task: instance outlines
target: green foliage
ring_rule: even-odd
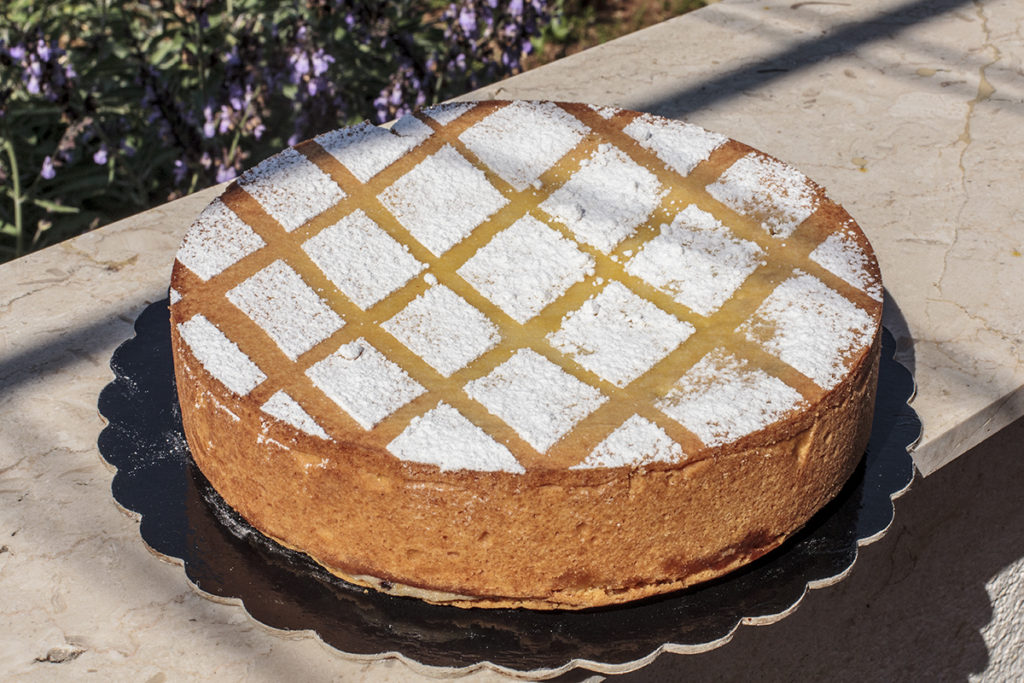
[[[236,175],[284,146],[365,117],[381,121],[479,86],[481,77],[497,78],[517,70],[522,46],[546,21],[545,0],[487,2],[427,0],[311,0],[283,4],[268,0],[61,0],[4,0],[0,35],[0,262]]]

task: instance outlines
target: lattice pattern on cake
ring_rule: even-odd
[[[847,362],[871,342],[880,290],[853,228],[841,233],[827,220],[815,220],[824,196],[792,168],[697,127],[612,108],[532,103],[459,103],[426,110],[396,124],[397,134],[365,125],[321,136],[260,164],[202,214],[184,241],[176,274],[175,318],[183,339],[210,374],[237,395],[252,395],[266,414],[320,439],[362,433],[370,447],[384,448],[403,460],[451,469],[516,472],[545,467],[612,467],[678,461],[741,438],[816,400],[843,376]],[[530,129],[544,124],[543,145],[531,145]],[[295,339],[288,320],[305,333]],[[232,227],[240,238],[224,239]]]

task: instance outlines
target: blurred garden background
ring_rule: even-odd
[[[283,147],[337,127],[366,119],[382,122],[706,4],[704,0],[304,0],[289,3],[258,0],[2,0],[0,36],[0,263],[235,176]]]

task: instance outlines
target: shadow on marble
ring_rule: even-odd
[[[889,39],[902,31],[939,16],[964,8],[973,8],[976,4],[971,0],[912,0],[864,21],[853,22],[825,36],[814,38],[789,46],[759,60],[731,70],[674,93],[666,86],[667,96],[636,103],[633,108],[672,118],[686,119],[690,114],[742,93],[750,93],[776,80],[878,41]],[[697,11],[692,17],[701,20],[705,15]],[[976,93],[972,92],[967,97],[973,97]],[[794,7],[805,3],[794,3]]]
[[[884,327],[891,332],[896,342],[895,359],[903,365],[914,377],[916,368],[916,359],[913,335],[899,305],[893,297],[888,289],[884,289],[883,315],[882,319]]]
[[[617,683],[689,680],[750,680],[752,670],[763,681],[820,680],[838,681],[963,680],[987,669],[991,654],[982,634],[996,615],[986,584],[1010,565],[1024,558],[1024,506],[1020,505],[1020,482],[1024,480],[1024,422],[1022,418],[926,479],[918,479],[908,494],[896,501],[896,521],[883,540],[864,548],[850,576],[838,585],[810,592],[796,613],[778,623],[762,627],[741,627],[731,642],[712,652],[691,656],[663,655],[643,671],[609,678]],[[1003,623],[995,628],[997,635],[1008,628]]]
[[[122,341],[132,335],[132,326],[140,311],[150,304],[149,300],[132,298],[125,301],[120,311],[97,319],[88,324],[57,332],[52,339],[12,353],[0,354],[0,393],[13,392],[19,385],[42,376],[54,376],[60,374],[70,366],[83,360],[108,365],[111,351]]]

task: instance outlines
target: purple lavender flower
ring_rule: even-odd
[[[180,158],[174,161],[173,177],[176,185],[180,185],[183,181],[187,173],[187,166]]]
[[[206,105],[203,110],[204,119],[203,132],[204,137],[208,139],[213,138],[216,134],[216,125],[211,105]]]
[[[313,69],[313,76],[318,77],[326,73],[335,60],[331,55],[325,53],[323,49],[319,49],[311,58]]]
[[[233,124],[232,117],[233,110],[226,105],[222,105],[220,111],[219,118],[218,133],[222,135],[231,130]]]
[[[92,156],[94,163],[101,166],[106,164],[108,160],[108,151],[107,147],[104,143]]]
[[[56,171],[53,163],[53,159],[48,154],[44,159],[40,174],[41,177],[47,180],[53,179],[56,175]]]
[[[243,111],[247,98],[243,99],[244,95],[242,87],[239,83],[229,83],[229,101],[231,108],[237,111]]]
[[[7,49],[8,54],[12,60],[20,62],[25,58],[26,54],[26,48],[22,45],[14,45]]]
[[[476,15],[472,8],[464,5],[460,10],[458,18],[459,25],[463,32],[471,36],[476,33],[477,25]]]
[[[292,55],[291,61],[296,77],[300,77],[309,73],[310,67],[309,57],[303,52],[297,52]]]
[[[232,180],[237,176],[236,170],[232,167],[218,164],[218,168],[216,174],[216,182],[220,183]]]

